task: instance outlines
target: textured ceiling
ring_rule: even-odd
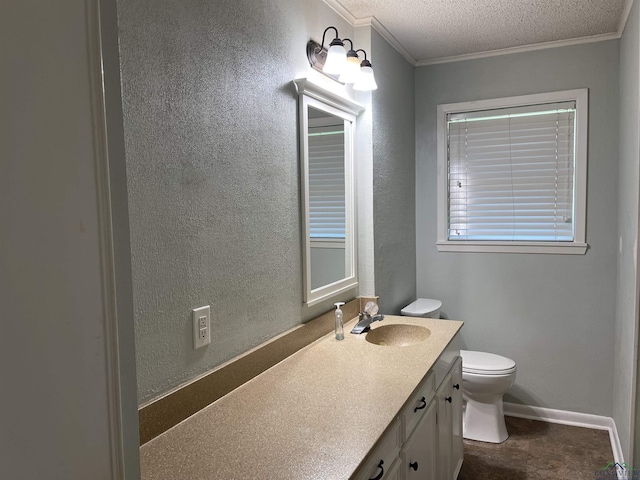
[[[429,63],[438,59],[533,45],[549,42],[556,42],[594,36],[617,35],[625,20],[632,0],[395,0],[324,0],[330,5],[359,20],[374,17],[390,35],[396,39],[402,49],[420,63]]]

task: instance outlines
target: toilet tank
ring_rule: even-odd
[[[438,300],[432,299],[419,298],[401,310],[401,315],[406,316],[434,318],[440,318],[440,314],[442,305],[442,302]]]

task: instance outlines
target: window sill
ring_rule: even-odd
[[[456,242],[446,241],[438,241],[436,245],[439,252],[456,252],[479,253],[502,253],[547,254],[581,255],[586,253],[588,246],[586,243],[550,242],[486,242],[460,241]]]

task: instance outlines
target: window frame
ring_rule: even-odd
[[[439,252],[454,252],[560,254],[584,254],[588,246],[586,242],[586,228],[588,121],[588,88],[476,101],[442,104],[437,106],[437,247]],[[530,241],[508,241],[448,240],[447,236],[448,226],[449,184],[447,145],[447,115],[458,113],[561,102],[576,101],[575,155],[574,186],[574,240],[570,242]]]

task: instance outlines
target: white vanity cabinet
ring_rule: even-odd
[[[461,359],[459,356],[436,391],[437,415],[437,468],[438,472],[437,478],[441,480],[455,480],[459,473],[463,459],[462,414],[462,384]]]
[[[457,354],[444,359],[438,367],[444,376],[437,386],[436,382],[441,374],[436,375],[436,371],[430,371],[403,408],[391,426],[353,478],[359,480],[455,480],[459,473],[463,459],[462,426],[462,396],[461,359]]]

